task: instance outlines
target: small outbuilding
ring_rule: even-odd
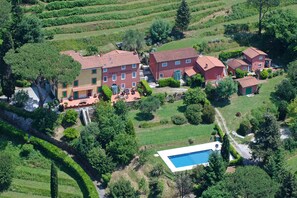
[[[259,81],[254,77],[250,76],[242,78],[239,79],[236,79],[236,80],[238,83],[238,90],[241,95],[246,95],[256,93],[258,90]]]

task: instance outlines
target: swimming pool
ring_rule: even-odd
[[[168,157],[175,167],[178,168],[186,166],[189,166],[203,164],[208,163],[209,155],[213,152],[210,148],[210,150],[206,150],[189,153],[177,155],[172,156],[168,156]]]

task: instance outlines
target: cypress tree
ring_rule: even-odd
[[[222,157],[225,162],[229,162],[230,150],[230,144],[229,139],[227,134],[225,134],[223,138],[223,141],[221,149],[221,153]]]
[[[191,15],[189,7],[186,1],[187,0],[182,0],[182,1],[177,11],[177,13],[175,21],[175,28],[180,31],[182,32],[187,30],[190,22]]]
[[[50,184],[51,194],[51,198],[57,198],[58,196],[58,177],[57,168],[53,162],[52,161],[51,168],[51,179]]]

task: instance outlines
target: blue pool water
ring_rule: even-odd
[[[171,156],[168,156],[168,157],[172,163],[173,163],[176,168],[187,166],[196,165],[208,162],[209,156],[213,151],[211,150],[205,150],[201,151],[195,152],[183,154]]]

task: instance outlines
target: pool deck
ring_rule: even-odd
[[[174,172],[189,170],[193,169],[195,166],[199,165],[203,165],[205,166],[209,164],[207,163],[187,166],[176,168],[169,158],[171,156],[190,153],[207,150],[214,150],[212,151],[220,150],[221,148],[221,143],[217,141],[218,142],[213,142],[209,143],[196,145],[172,149],[167,150],[159,151],[158,152],[159,155],[173,173]],[[217,149],[216,146],[216,145],[218,145]]]

